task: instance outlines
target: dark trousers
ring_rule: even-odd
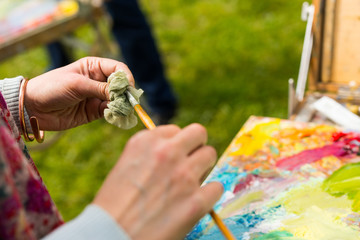
[[[109,1],[105,1],[105,6],[113,20],[112,32],[121,49],[122,54],[125,62],[133,73],[137,85],[144,90],[147,101],[151,112],[155,114],[173,114],[176,107],[176,99],[171,87],[165,77],[164,72],[163,65],[160,58],[157,47],[148,24],[145,17],[141,11],[139,6],[137,0],[113,0]],[[54,42],[47,46],[52,65],[52,68],[60,67],[69,63],[70,61],[63,48],[59,42]]]

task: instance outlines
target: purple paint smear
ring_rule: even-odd
[[[276,167],[282,168],[288,170],[293,170],[298,168],[302,166],[303,165],[314,162],[320,160],[325,157],[329,156],[342,157],[349,154],[344,148],[345,144],[347,143],[340,141],[342,142],[336,142],[330,145],[327,145],[323,147],[314,149],[308,150],[303,151],[295,155],[278,160],[276,164]]]

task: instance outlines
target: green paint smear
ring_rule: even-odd
[[[294,240],[293,236],[294,235],[289,232],[285,231],[275,231],[268,233],[254,239],[255,240],[287,240],[289,239]]]
[[[277,156],[280,154],[279,149],[272,145],[270,145],[270,151],[273,153]]]
[[[321,179],[314,179],[305,184],[302,184],[289,190],[287,193],[279,197],[275,204],[279,204],[283,206],[288,214],[288,218],[282,220],[282,226],[279,230],[290,232],[294,235],[294,239],[311,239],[322,240],[337,239],[358,240],[358,233],[357,229],[354,229],[342,221],[342,219],[352,213],[351,207],[353,202],[345,196],[333,196],[322,189],[323,183]]]
[[[305,184],[300,185],[291,189],[283,196],[279,200],[274,203],[274,205],[283,205],[287,212],[292,213],[299,215],[304,214],[306,210],[314,206],[315,206],[326,211],[329,209],[348,209],[350,213],[351,204],[352,202],[345,197],[335,197],[328,193],[322,190],[322,181],[320,180],[314,179]]]
[[[353,200],[352,210],[358,212],[360,211],[360,163],[352,163],[344,166],[339,169],[332,174],[329,178],[324,181],[322,188],[327,192],[334,196],[341,196],[346,195],[349,199]]]

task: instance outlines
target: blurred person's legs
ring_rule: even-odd
[[[131,70],[138,86],[144,90],[148,105],[155,121],[159,124],[166,124],[175,114],[177,103],[176,98],[165,76],[162,62],[154,39],[149,26],[144,15],[141,11],[139,6],[137,0],[112,0],[110,1],[105,1],[105,5],[113,20],[112,32],[121,49],[124,60]],[[63,48],[60,42],[54,42],[47,46],[51,62],[51,67],[56,68],[68,64],[70,61]]]
[[[52,70],[66,65],[71,63],[72,61],[71,59],[66,52],[64,47],[59,41],[55,41],[55,42],[50,43],[46,46],[47,50],[50,60],[51,63],[48,70]]]
[[[144,15],[141,11],[139,6],[137,0],[112,0],[110,1],[105,1],[105,5],[113,20],[113,24],[112,31],[119,44],[125,61],[133,73],[136,82],[144,91],[152,114],[158,117],[160,116],[159,122],[164,123],[174,116],[176,108],[176,99],[172,90],[164,75],[163,65],[160,58],[157,47],[149,26]]]

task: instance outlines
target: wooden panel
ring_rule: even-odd
[[[336,0],[327,0],[325,5],[325,9],[324,14],[325,14],[324,19],[323,43],[322,48],[322,55],[321,76],[321,82],[326,83],[331,81],[332,77],[333,52],[334,48],[334,40],[335,20]]]
[[[355,81],[360,84],[360,0],[338,0],[336,12],[335,37],[334,40],[334,57],[332,67],[332,80],[334,83],[347,84],[351,81]]]
[[[317,83],[319,82],[320,78],[321,61],[322,45],[322,34],[324,10],[325,0],[314,0],[313,3],[315,10],[314,14],[313,31],[313,45],[309,69],[309,82],[308,86],[310,90],[316,90]]]

